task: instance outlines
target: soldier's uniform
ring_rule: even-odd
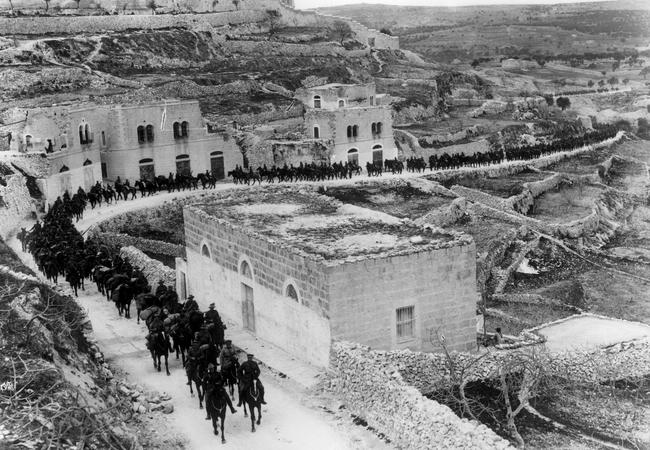
[[[242,397],[242,393],[251,386],[253,382],[257,382],[257,387],[260,393],[260,403],[265,404],[264,395],[264,388],[259,379],[260,371],[258,364],[253,359],[253,354],[247,354],[248,360],[241,365],[239,371],[240,389],[239,402],[238,406],[241,406],[243,398]]]

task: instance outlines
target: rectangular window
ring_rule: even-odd
[[[396,311],[396,319],[397,341],[403,341],[413,339],[415,336],[415,327],[414,306],[407,306],[409,307],[398,308]]]

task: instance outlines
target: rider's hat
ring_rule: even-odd
[[[231,344],[232,342],[232,340],[225,340],[226,345],[227,344]]]
[[[211,309],[215,308],[215,303],[211,303],[209,306],[210,310]]]
[[[254,357],[255,356],[251,353],[248,353],[247,356],[249,359]]]
[[[189,295],[187,298],[187,300],[191,300],[195,298],[194,297],[193,295]]]

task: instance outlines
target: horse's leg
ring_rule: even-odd
[[[157,356],[157,368],[158,372],[161,372],[161,356],[159,353]]]
[[[262,417],[261,409],[261,405],[258,404],[257,409],[258,407],[258,415],[257,424],[260,425],[261,421],[261,415]]]
[[[253,404],[249,404],[250,413],[251,421],[251,431],[254,432],[256,431],[255,426],[255,407]]]
[[[217,414],[214,414],[212,418],[213,431],[216,436],[220,435],[219,434],[217,422],[218,418]],[[222,433],[223,435],[223,432]]]
[[[244,402],[242,402],[242,404],[244,412],[244,417],[248,417],[247,408],[247,404],[244,400]]]
[[[199,399],[199,408],[202,409],[203,409],[203,400],[205,393],[204,389],[202,392],[201,387],[201,386],[198,381],[195,381],[196,385],[196,387]]]
[[[153,362],[154,369],[155,367],[156,369],[156,358],[155,354],[153,350],[150,350]]]
[[[220,416],[221,422],[221,428],[222,444],[225,444],[226,442],[224,429],[224,425],[226,413],[225,408],[221,414],[221,418]]]
[[[165,364],[166,372],[167,376],[170,376],[170,374],[168,366],[168,354],[166,353],[164,354]]]

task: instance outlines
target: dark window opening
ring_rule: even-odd
[[[145,142],[146,141],[145,134],[145,127],[141,125],[137,127],[138,142],[141,144]]]
[[[153,125],[147,125],[146,128],[146,141],[149,142],[153,142],[154,140],[154,129]]]
[[[189,124],[187,121],[183,121],[181,125],[181,136],[185,138],[187,138],[189,135]]]
[[[319,128],[318,126],[314,126],[313,131],[313,137],[316,139],[320,138]]]
[[[173,125],[173,136],[176,140],[177,139],[181,137],[180,130],[180,125],[178,122],[174,122]]]

